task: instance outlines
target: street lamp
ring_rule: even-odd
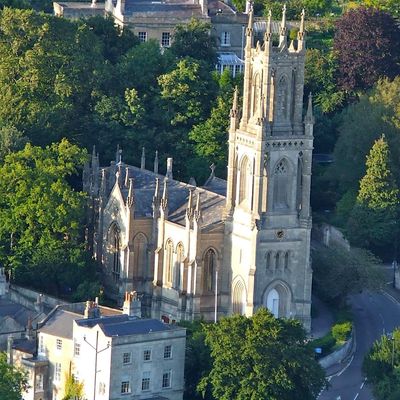
[[[94,383],[93,396],[93,400],[97,399],[96,398],[97,370],[97,362],[98,354],[106,350],[110,347],[110,343],[108,340],[107,346],[104,348],[100,350],[98,350],[98,339],[99,331],[97,331],[96,334],[96,341],[95,346],[88,342],[86,338],[86,335],[84,335],[83,339],[91,348],[95,350],[95,358],[94,377]]]

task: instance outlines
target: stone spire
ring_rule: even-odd
[[[144,170],[145,168],[145,147],[142,147],[141,163],[141,169]]]
[[[231,117],[230,124],[230,132],[235,132],[238,127],[239,118],[238,117],[239,113],[238,112],[238,89],[236,85],[233,96],[233,102],[232,107],[230,111],[230,119]]]
[[[297,35],[298,42],[298,46],[297,47],[298,51],[305,49],[305,11],[303,8],[301,15],[300,27],[299,31]]]
[[[106,170],[103,167],[102,172],[101,182],[100,189],[100,199],[105,199],[107,188]]]
[[[155,208],[159,207],[159,179],[158,177],[156,178],[155,191],[153,197],[153,209],[157,209]]]
[[[186,211],[186,215],[189,220],[191,220],[193,216],[193,190],[191,189],[189,189],[189,194],[188,203]]]
[[[250,10],[248,14],[249,15],[248,20],[248,25],[246,31],[246,47],[245,45],[246,50],[250,50],[252,48],[253,42],[253,34],[254,14],[254,10],[253,3],[251,3]]]
[[[196,221],[198,222],[200,220],[201,216],[201,206],[200,191],[198,191],[197,195],[195,211],[194,212],[194,216]]]
[[[129,187],[127,199],[127,206],[128,208],[132,208],[134,204],[134,197],[133,182],[133,178],[129,178]]]
[[[280,28],[280,34],[279,45],[280,47],[288,45],[287,44],[287,34],[286,15],[286,4],[283,5],[282,14],[282,18]]]
[[[271,8],[268,13],[268,18],[266,27],[266,31],[264,36],[264,40],[265,50],[269,50],[272,46],[272,13]]]
[[[154,164],[154,173],[157,174],[158,174],[158,166],[159,162],[158,157],[158,153],[157,149],[155,153]]]
[[[309,94],[307,111],[304,119],[305,129],[305,135],[308,136],[313,136],[313,126],[315,122],[315,119],[313,113],[312,96],[311,91]]]
[[[173,173],[172,169],[173,163],[173,158],[169,157],[168,159],[167,157],[167,165],[166,178],[173,180]]]
[[[163,190],[163,192],[160,204],[161,206],[162,211],[163,209],[164,214],[167,214],[168,206],[168,179],[164,179]]]
[[[117,146],[116,155],[116,165],[120,164],[122,161],[122,149],[120,149],[119,143]]]
[[[125,170],[125,179],[124,186],[127,187],[129,186],[130,174],[129,167],[126,167]]]

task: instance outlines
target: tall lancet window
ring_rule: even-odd
[[[216,262],[216,254],[214,250],[210,249],[206,252],[204,259],[204,263],[203,284],[203,291],[206,292],[213,292],[215,288],[215,284]]]
[[[260,94],[261,90],[260,79],[260,74],[256,73],[253,78],[252,95],[252,116],[257,116],[259,111],[260,103]]]
[[[168,285],[172,285],[173,273],[173,260],[174,250],[173,243],[170,239],[166,242],[165,249],[165,280]]]
[[[182,243],[181,242],[177,245],[176,254],[176,259],[174,275],[175,282],[174,287],[178,289],[181,287],[183,272],[183,266],[182,264],[184,260],[184,247]]]
[[[135,237],[133,241],[134,257],[134,275],[139,276],[137,277],[142,277],[146,276],[147,272],[147,240],[146,236],[142,233],[138,233]]]
[[[302,207],[302,202],[303,182],[303,164],[302,153],[300,153],[299,156],[298,160],[297,177],[296,206],[298,211],[301,211]]]
[[[243,283],[240,279],[239,281],[237,281],[233,289],[232,298],[232,310],[234,314],[238,314],[245,315],[246,295],[245,288]]]
[[[288,118],[288,84],[286,76],[283,76],[279,79],[277,87],[276,104],[276,117],[280,120],[287,120]]]
[[[249,161],[247,157],[245,156],[242,160],[240,164],[239,190],[239,204],[245,203],[248,199],[249,185]]]
[[[112,275],[114,283],[118,283],[120,279],[121,266],[120,239],[120,231],[117,225],[113,224],[110,231],[110,239],[112,254]]]
[[[273,190],[274,208],[276,210],[289,208],[289,189],[290,191],[289,182],[289,172],[288,163],[285,159],[281,159],[276,165],[274,172],[274,186]]]

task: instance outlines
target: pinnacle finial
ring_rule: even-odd
[[[158,157],[158,152],[156,149],[155,153],[154,164],[154,173],[157,174],[158,174],[158,166],[159,162]]]
[[[272,10],[270,9],[268,13],[268,18],[266,27],[266,31],[264,37],[264,41],[269,43],[271,42],[272,32]]]
[[[125,170],[125,182],[124,184],[126,188],[127,186],[128,188],[130,179],[129,172],[129,167],[126,167]]]
[[[141,169],[144,170],[145,168],[145,147],[142,147],[141,163]]]
[[[282,17],[280,29],[280,45],[285,44],[287,44],[287,35],[286,16],[286,4],[283,5],[282,13]]]
[[[246,31],[246,49],[248,50],[252,48],[253,34],[254,14],[253,3],[251,3],[250,8],[248,20],[248,25]]]
[[[304,40],[305,32],[305,10],[303,9],[301,13],[301,15],[300,28],[297,36],[299,41],[300,41]]]
[[[164,179],[163,192],[161,201],[161,205],[164,211],[167,207],[168,201],[168,178],[166,178]]]
[[[199,220],[201,216],[201,212],[200,191],[198,191],[196,202],[195,213],[195,218],[197,222]]]
[[[134,202],[133,185],[133,178],[130,178],[129,181],[129,187],[127,200],[127,204],[130,209],[133,206]]]
[[[312,98],[312,94],[310,91],[308,98],[308,103],[307,110],[305,118],[305,122],[308,123],[314,123],[313,109]]]

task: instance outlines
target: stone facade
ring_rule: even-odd
[[[193,180],[188,184],[173,179],[171,159],[165,176],[158,174],[158,159],[156,155],[153,171],[147,170],[144,151],[140,168],[125,165],[118,151],[115,162],[100,171],[98,156],[93,152],[91,165],[86,165],[84,173],[84,187],[91,196],[93,231],[91,246],[97,259],[103,263],[108,294],[118,300],[124,291],[137,290],[143,298],[143,312],[156,318],[190,320],[201,316],[208,320],[235,313],[250,315],[260,306],[267,306],[276,316],[300,319],[306,328],[310,329],[311,287],[310,243],[311,221],[309,204],[313,139],[313,116],[310,96],[306,117],[302,116],[303,102],[305,43],[303,13],[297,40],[287,43],[287,25],[284,11],[280,27],[279,46],[272,46],[272,19],[267,22],[263,45],[254,44],[253,17],[251,12],[246,33],[244,86],[242,111],[240,116],[236,93],[230,117],[228,174],[227,181],[217,178],[213,172],[203,187],[198,187]]]

